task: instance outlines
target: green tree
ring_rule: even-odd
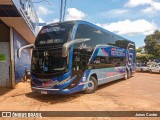
[[[137,61],[138,62],[140,62],[145,63],[149,61],[149,60],[153,61],[155,58],[155,56],[151,54],[138,54],[136,55]]]
[[[142,48],[137,48],[136,51],[138,53],[140,53],[142,50]]]
[[[160,31],[156,30],[158,31],[156,31],[152,34],[147,36],[146,37],[144,41],[146,45],[145,46],[145,50],[146,50],[148,54],[154,55],[156,58],[160,58]]]

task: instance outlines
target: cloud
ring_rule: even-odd
[[[108,30],[116,33],[122,35],[126,35],[133,36],[138,34],[147,35],[153,33],[157,28],[157,27],[154,23],[150,23],[144,19],[134,20],[136,21],[131,21],[127,19],[128,20],[120,21],[108,24],[100,24],[98,23],[97,25],[102,27]]]
[[[148,7],[144,9],[143,8],[142,12],[145,13],[155,12],[153,8],[152,7]]]
[[[150,6],[145,8],[145,9],[142,10],[142,12],[146,13],[150,12],[151,13],[155,13],[156,11],[160,11],[160,2],[152,2],[154,3],[150,4]]]
[[[103,12],[99,15],[103,17],[108,16],[106,17],[111,16],[109,17],[113,16],[117,16],[125,14],[129,12],[129,10],[127,9],[115,9],[105,12]]]
[[[45,22],[40,16],[39,19],[39,23],[45,23]],[[43,26],[38,26],[38,29],[37,27],[36,33],[40,32],[39,31],[42,27]]]
[[[41,18],[39,16],[39,23],[45,23],[45,21]]]
[[[110,13],[113,14],[120,15],[128,12],[128,10],[124,9],[113,9],[115,10],[111,10]]]
[[[127,7],[134,7],[142,5],[150,4],[154,1],[152,0],[130,0],[124,5]]]
[[[51,11],[45,7],[40,5],[39,7],[38,5],[37,12],[39,15],[47,15],[52,13],[52,11]]]
[[[54,23],[60,21],[58,20],[60,19],[56,18],[51,21],[47,22],[47,24],[49,24]]]
[[[112,10],[100,13],[99,16],[101,18],[108,18],[106,19],[111,18],[117,18],[122,17],[120,18],[124,17],[123,18],[127,16],[128,18],[128,14],[130,17],[130,13],[131,11],[127,9],[114,9]],[[94,15],[94,17],[95,17],[95,16]]]
[[[151,8],[152,7],[156,10],[160,10],[160,2],[154,2],[151,4]]]
[[[149,13],[147,12],[153,13],[157,11],[160,11],[160,2],[156,2],[155,0],[129,0],[125,5],[125,7],[135,7],[145,5],[149,5],[143,9],[142,12],[145,13]]]
[[[86,17],[86,14],[83,12],[75,8],[68,8],[67,11],[66,19],[69,20],[81,20]]]

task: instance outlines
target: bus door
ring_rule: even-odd
[[[88,54],[87,56],[86,51],[80,50],[82,51],[77,50],[79,51],[74,51],[73,54],[73,61],[72,65],[73,63],[72,68],[73,68],[72,71],[72,77],[76,76],[76,80],[72,83],[75,84],[75,86],[76,86],[82,77],[82,76],[84,72],[87,68],[88,58],[89,60]]]

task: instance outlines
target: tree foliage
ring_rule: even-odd
[[[146,45],[145,46],[145,50],[146,50],[148,54],[152,54],[153,55],[157,58],[160,58],[160,31],[156,30],[158,31],[156,31],[152,34],[147,36],[146,37],[144,41]]]
[[[136,56],[137,60],[142,62],[145,63],[150,60],[153,61],[155,58],[155,56],[151,54],[137,54]]]
[[[140,53],[142,50],[142,48],[137,48],[136,51],[138,53]]]

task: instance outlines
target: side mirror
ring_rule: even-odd
[[[30,45],[26,45],[18,49],[17,54],[17,56],[20,60],[21,56],[21,53],[23,49],[29,48],[33,48],[34,46],[34,44],[28,44]]]
[[[86,38],[82,39],[77,39],[67,42],[63,45],[62,52],[62,57],[66,57],[68,55],[68,51],[71,45],[83,42],[89,41],[91,39],[89,38]]]

